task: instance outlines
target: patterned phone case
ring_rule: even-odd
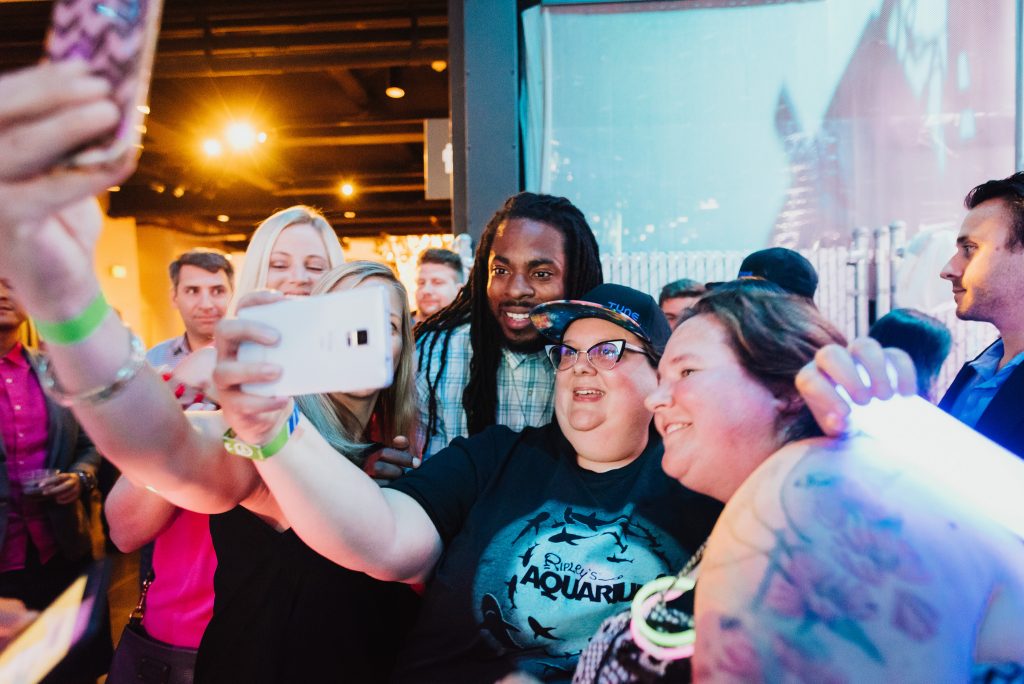
[[[87,61],[95,73],[108,79],[113,87],[113,98],[123,112],[115,132],[104,139],[95,141],[75,152],[67,162],[71,166],[90,166],[118,159],[130,149],[141,150],[150,79],[163,0],[56,0],[46,46],[48,57],[54,61],[78,58]]]

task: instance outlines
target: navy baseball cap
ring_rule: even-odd
[[[560,343],[566,330],[572,322],[584,318],[597,318],[609,321],[632,333],[650,345],[660,354],[672,332],[663,313],[657,303],[650,295],[623,285],[605,283],[590,290],[579,300],[558,300],[539,305],[532,310],[530,317],[535,328],[545,336]]]
[[[744,259],[739,269],[738,278],[760,278],[775,283],[789,292],[809,298],[813,298],[818,284],[818,276],[812,264],[804,257],[796,251],[781,247],[773,247],[753,252]]]

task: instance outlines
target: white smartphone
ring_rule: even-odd
[[[292,299],[264,306],[239,309],[238,317],[258,321],[276,329],[282,335],[279,344],[273,347],[244,342],[240,347],[238,357],[240,361],[275,363],[283,368],[281,377],[276,382],[243,384],[244,391],[263,396],[288,396],[333,392],[350,392],[383,388],[391,385],[393,374],[389,293],[385,286],[369,285],[340,292]]]

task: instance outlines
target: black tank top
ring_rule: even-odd
[[[278,532],[242,507],[211,517],[210,529],[218,560],[214,582],[215,594],[214,613],[200,644],[195,684],[306,682],[387,682],[394,664],[394,656],[404,643],[418,607],[418,596],[406,585],[378,581],[364,574],[344,569],[314,552],[291,531]]]

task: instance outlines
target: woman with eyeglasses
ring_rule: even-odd
[[[550,302],[533,310],[532,322],[555,343],[547,347],[556,372],[555,422],[516,433],[501,425],[455,441],[417,469],[383,489],[370,485],[354,465],[337,457],[305,418],[276,456],[256,465],[298,535],[315,550],[342,565],[380,579],[427,583],[420,622],[397,657],[397,682],[493,682],[517,670],[547,681],[569,681],[581,650],[604,618],[625,608],[642,582],[680,567],[707,536],[720,510],[719,503],[681,487],[661,470],[662,446],[643,401],[657,387],[656,363],[671,331],[653,298],[627,287],[605,284],[589,292],[583,301]],[[260,416],[257,398],[239,391],[251,370],[233,359],[221,360],[235,372],[219,374],[225,414],[243,440],[265,444],[280,415]],[[236,329],[230,348],[240,339],[257,340],[256,329]]]

